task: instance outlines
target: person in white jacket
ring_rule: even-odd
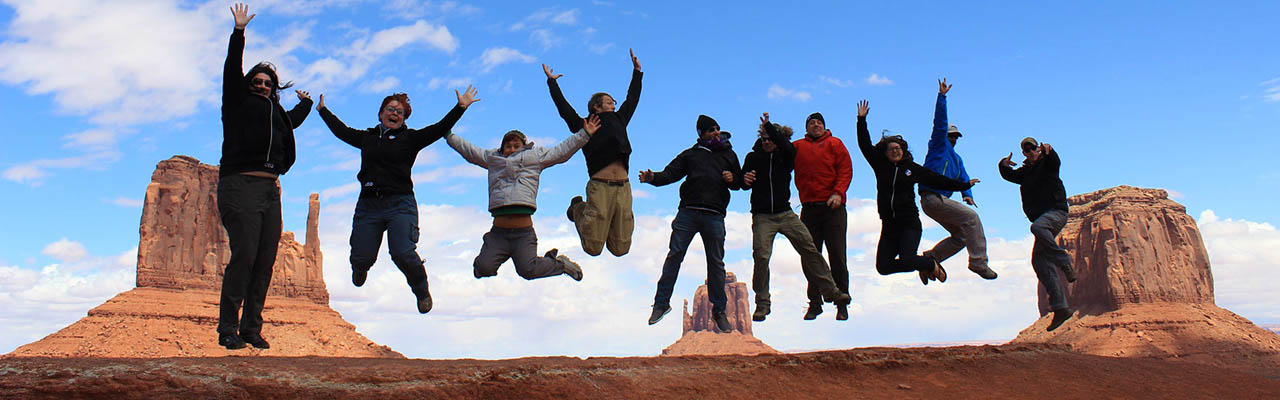
[[[494,219],[491,230],[484,235],[482,247],[473,264],[475,278],[495,276],[500,266],[509,259],[513,260],[518,275],[529,280],[565,274],[577,281],[581,281],[583,272],[580,266],[553,248],[541,257],[537,257],[537,239],[531,218],[537,207],[536,200],[541,172],[548,167],[567,161],[584,145],[600,126],[599,118],[591,116],[580,130],[554,147],[534,147],[521,131],[513,130],[504,135],[499,149],[484,150],[452,132],[446,135],[447,143],[467,161],[488,170],[489,198],[489,210]]]

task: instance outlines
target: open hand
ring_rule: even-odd
[[[316,109],[320,110],[325,108],[324,98],[324,94],[323,93],[319,95],[319,97]]]
[[[869,112],[869,102],[864,99],[859,102],[857,106],[857,117],[866,117]]]
[[[557,79],[563,76],[563,74],[555,75],[550,67],[545,64],[541,64],[548,79],[556,80],[554,79]]]
[[[247,25],[257,14],[248,14],[248,6],[242,3],[238,3],[230,7],[234,18],[236,29],[244,29]]]
[[[756,179],[756,172],[753,170],[745,173],[743,178],[745,185],[750,186],[753,184]]]
[[[975,185],[981,181],[978,179],[971,179],[968,183],[969,187],[971,187]]]
[[[939,94],[946,95],[949,91],[951,89],[952,85],[947,84],[946,78],[943,78],[939,80]]]
[[[601,125],[600,119],[597,114],[593,114],[585,120],[584,127],[585,131],[590,135],[592,135],[598,130]]]
[[[455,93],[458,99],[458,105],[464,108],[468,108],[472,104],[481,100],[475,97],[478,93],[477,89],[470,85],[469,85],[464,94],[459,94],[455,88]]]
[[[296,93],[300,101],[305,100],[310,100],[311,98],[309,94],[309,92],[297,90],[295,90]]]
[[[641,66],[639,62],[637,57],[635,56],[634,51],[633,49],[629,49],[630,54],[632,63],[633,63],[634,70],[639,71],[641,71]]]
[[[652,182],[654,176],[654,172],[650,170],[644,170],[639,172],[639,178],[640,182],[645,183]]]
[[[972,197],[963,197],[963,201],[967,204],[971,206],[977,207],[976,203]]]

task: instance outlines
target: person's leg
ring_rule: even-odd
[[[901,221],[891,220],[882,220],[882,225],[881,234],[877,245],[876,260],[876,268],[878,273],[882,275],[914,271],[914,268],[907,265],[898,258],[900,249],[903,229],[901,225]]]
[[[700,213],[699,234],[702,238],[707,262],[707,276],[708,296],[711,303],[713,315],[725,313],[727,304],[727,295],[725,289],[726,272],[723,260],[724,254],[725,228],[723,215],[711,213]]]
[[[694,235],[697,231],[697,224],[696,217],[692,211],[679,210],[672,224],[672,232],[669,244],[669,251],[665,259],[661,276],[657,284],[654,307],[670,307],[670,299],[672,295],[681,264]]]
[[[350,239],[350,255],[349,260],[354,274],[366,274],[375,262],[381,245],[384,233],[387,229],[387,220],[382,202],[375,198],[360,198],[357,202],[353,217]]]
[[[1048,296],[1050,309],[1053,311],[1066,310],[1068,307],[1065,290],[1058,271],[1050,257],[1052,250],[1049,246],[1037,238],[1033,247],[1031,261],[1035,273],[1039,281],[1044,287]]]
[[[482,247],[479,253],[473,261],[473,275],[478,279],[487,277],[496,276],[500,266],[510,258],[512,253],[512,245],[508,239],[504,236],[501,228],[493,227],[489,232],[484,233]]]
[[[562,262],[554,258],[541,256],[537,252],[537,236],[533,227],[513,229],[508,236],[512,246],[512,256],[518,275],[525,279],[530,280],[564,274],[565,266]]]
[[[830,268],[814,244],[809,232],[797,215],[790,211],[777,214],[779,230],[789,241],[800,257],[802,270],[810,287],[815,287],[819,293],[830,298],[835,298],[840,292],[832,277]]]
[[[922,225],[917,217],[912,221],[908,221],[903,227],[899,234],[898,247],[897,251],[902,265],[906,268],[910,268],[915,271],[932,271],[935,267],[933,259],[918,255],[917,253],[922,233]]]
[[[389,251],[392,260],[405,276],[407,282],[417,299],[421,300],[429,297],[428,281],[423,259],[416,253],[416,244],[419,238],[418,215],[416,200],[413,195],[404,195],[394,200],[388,225],[387,236]]]
[[[758,309],[771,307],[771,297],[769,292],[770,274],[769,265],[774,239],[779,227],[770,219],[768,214],[752,214],[753,252],[753,262],[752,287],[755,293],[755,302]]]
[[[586,201],[572,206],[569,211],[574,217],[573,219],[578,232],[582,249],[589,255],[596,256],[600,255],[604,248],[609,226],[609,213],[612,202],[607,200],[607,187],[605,183],[589,180],[586,186]]]
[[[1031,231],[1037,243],[1042,245],[1048,261],[1059,265],[1064,262],[1070,263],[1070,257],[1068,252],[1057,244],[1057,235],[1065,225],[1067,221],[1067,213],[1060,210],[1051,210],[1041,214],[1031,226]]]
[[[801,211],[800,218],[802,223],[808,231],[816,249],[820,252],[823,248],[824,241],[826,237],[823,233],[827,218],[829,217],[830,208],[823,206],[815,206],[803,205]],[[816,307],[820,308],[823,302],[820,289],[811,283],[809,283],[806,290],[811,307]],[[830,256],[829,250],[827,255]]]
[[[620,257],[628,253],[631,246],[634,227],[634,219],[631,187],[629,181],[620,186],[610,187],[614,190],[611,198],[614,204],[611,211],[612,216],[609,221],[608,236],[606,241],[607,247],[611,254]]]
[[[239,330],[242,337],[250,338],[249,343],[266,343],[260,341],[263,319],[261,314],[265,306],[265,301],[270,285],[282,230],[282,220],[279,190],[273,180],[260,179],[256,182],[260,195],[259,200],[263,208],[258,250],[244,303],[244,307]]]
[[[967,243],[961,223],[965,216],[962,209],[954,209],[952,203],[958,203],[939,195],[921,192],[920,201],[921,208],[925,214],[942,226],[950,235],[937,243],[933,248],[926,253],[941,262],[948,259],[965,247]]]
[[[230,175],[219,180],[217,191],[217,202],[221,221],[228,235],[231,255],[223,273],[219,305],[219,321],[216,329],[220,337],[235,335],[240,324],[240,309],[247,292],[253,265],[256,261],[262,228],[262,211],[254,208],[251,189],[247,181],[249,177],[238,175]]]
[[[847,213],[846,206],[842,205],[830,211],[825,228],[825,237],[823,241],[826,246],[832,277],[839,290],[843,293],[850,293],[849,282],[849,274],[847,264]]]

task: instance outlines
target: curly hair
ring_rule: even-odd
[[[879,154],[883,155],[887,150],[889,143],[898,143],[903,152],[903,160],[911,161],[914,158],[909,150],[907,141],[900,135],[893,135],[891,136],[883,136],[875,146],[875,151]]]
[[[394,100],[399,102],[404,111],[404,119],[407,120],[411,114],[412,109],[408,97],[406,93],[395,93],[385,97],[381,103],[377,113],[380,113],[384,109],[390,101]]]
[[[270,62],[263,61],[257,64],[248,71],[245,76],[245,82],[251,82],[254,76],[260,73],[267,74],[272,83],[270,84],[272,97],[276,97],[278,95],[278,91],[292,87],[294,82],[290,81],[281,85],[276,71],[276,67]]]
[[[771,123],[774,129],[782,133],[782,134],[786,139],[790,140],[794,134],[794,130],[790,126],[784,125],[777,123]],[[761,123],[758,129],[758,133],[761,135],[766,135],[765,123]]]

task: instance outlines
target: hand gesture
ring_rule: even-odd
[[[248,6],[242,3],[237,3],[231,7],[231,9],[235,23],[235,28],[238,29],[243,30],[246,26],[257,14],[248,14]]]
[[[546,65],[547,64],[542,64],[542,66],[547,77],[549,79],[555,80],[556,79],[563,76],[563,74],[555,75],[554,74],[551,68]]]
[[[629,49],[632,63],[633,63],[634,70],[639,71],[641,71],[641,66],[639,62],[637,57],[635,56],[634,51],[633,49]]]
[[[827,199],[826,203],[829,207],[834,209],[842,204],[842,197],[838,194],[833,194]]]
[[[296,93],[300,101],[305,100],[310,100],[311,98],[309,94],[309,92],[297,90],[295,90]]]
[[[745,173],[743,178],[745,185],[750,186],[753,184],[756,179],[756,171],[752,170]]]
[[[1053,149],[1051,145],[1047,143],[1042,143],[1040,147],[1041,155],[1048,155],[1051,151],[1052,153]]]
[[[974,207],[977,207],[976,203],[972,197],[966,197],[968,196],[964,197],[963,196],[963,201],[967,204]]]
[[[640,182],[645,183],[651,183],[654,177],[654,172],[650,170],[644,170],[639,172],[639,178]]]
[[[760,119],[762,124],[766,124],[770,123],[769,114],[768,112],[764,112],[761,118]]]
[[[951,89],[952,85],[947,84],[946,78],[943,78],[939,80],[939,94],[944,95],[946,95],[949,91]]]
[[[597,114],[593,114],[585,120],[584,128],[588,135],[592,135],[598,130],[601,125],[600,119]]]
[[[1009,155],[1002,159],[1001,160],[999,164],[1008,167],[1012,168],[1016,166],[1017,164],[1011,160],[1012,154],[1011,152]]]
[[[734,179],[734,178],[733,174],[729,171],[722,171],[722,179],[723,179],[725,183],[729,183],[729,184],[733,183]]]
[[[981,181],[978,179],[970,179],[972,180],[968,181],[968,186],[971,187],[975,185]]]
[[[455,93],[457,96],[458,102],[457,104],[465,109],[469,107],[472,104],[481,100],[475,97],[478,92],[473,86],[469,85],[464,94],[459,94],[455,88]]]
[[[319,97],[316,109],[320,110],[325,108],[324,98],[324,94],[323,93],[319,95]]]
[[[864,99],[859,102],[857,106],[857,117],[866,117],[869,112],[869,102]]]

